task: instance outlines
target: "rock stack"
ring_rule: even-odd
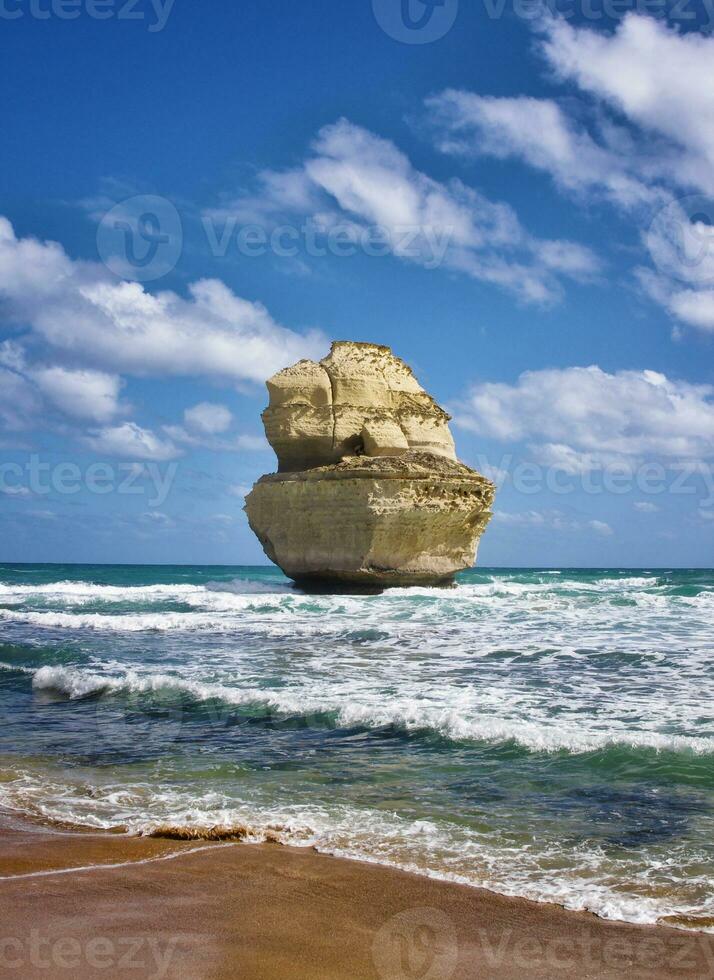
[[[456,459],[454,443],[448,426],[449,416],[421,386],[407,365],[383,345],[341,341],[333,343],[330,354],[320,362],[304,360],[275,374],[267,383],[270,402],[262,417],[267,437],[278,458],[278,473],[261,477],[245,500],[248,518],[268,557],[299,584],[309,586],[353,585],[373,587],[448,584],[456,572],[473,565],[479,539],[489,519],[495,488],[491,482]]]

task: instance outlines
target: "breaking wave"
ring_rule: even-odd
[[[382,729],[392,727],[408,732],[432,733],[450,741],[472,741],[492,743],[513,742],[532,752],[553,752],[590,753],[613,746],[701,754],[714,753],[714,736],[669,735],[653,731],[639,731],[614,728],[603,730],[588,729],[581,721],[566,723],[545,719],[540,723],[524,720],[506,720],[494,716],[466,717],[454,709],[411,699],[393,698],[388,705],[312,697],[303,689],[271,692],[257,688],[239,689],[222,684],[191,681],[166,673],[143,675],[132,671],[116,676],[59,666],[45,666],[33,672],[32,685],[34,689],[57,692],[73,700],[109,693],[122,694],[158,694],[189,697],[193,702],[219,701],[227,706],[261,708],[288,718],[298,717],[317,725],[348,728]]]
[[[0,571],[0,804],[73,825],[201,841],[273,841],[384,864],[638,922],[671,921],[703,923],[714,907],[714,769],[714,709],[705,695],[712,683],[711,635],[714,628],[714,576],[711,572],[523,570],[467,572],[455,589],[395,589],[373,596],[306,594],[268,569],[89,569],[85,573],[35,566]]]

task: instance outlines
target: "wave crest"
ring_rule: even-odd
[[[608,729],[589,727],[583,719],[568,721],[546,718],[535,721],[519,718],[504,718],[471,709],[448,707],[421,699],[393,698],[387,703],[377,696],[372,702],[338,696],[316,697],[299,688],[270,691],[256,687],[240,688],[189,680],[165,673],[141,674],[133,670],[117,676],[59,666],[46,666],[34,671],[32,685],[37,690],[51,690],[65,695],[71,700],[107,693],[172,695],[176,699],[187,697],[196,703],[217,701],[234,708],[262,709],[289,718],[300,718],[317,726],[345,728],[385,729],[390,727],[407,732],[431,734],[453,741],[499,744],[512,742],[531,752],[565,752],[582,754],[618,747],[676,752],[689,752],[699,755],[714,753],[714,736],[691,736],[615,727]]]

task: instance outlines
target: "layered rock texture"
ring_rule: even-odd
[[[320,362],[304,360],[279,372],[267,381],[270,403],[262,417],[268,439],[278,458],[278,473],[262,477],[245,500],[248,518],[267,555],[290,577],[304,584],[340,583],[374,587],[448,583],[456,572],[473,564],[479,539],[489,519],[495,488],[486,478],[457,461],[447,413],[422,388],[407,365],[385,346],[351,342],[334,342],[330,354]]]

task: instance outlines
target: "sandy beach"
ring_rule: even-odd
[[[466,978],[701,977],[714,975],[714,936],[668,928],[622,924],[544,904],[503,897],[481,890],[295,848],[266,844],[186,842],[56,830],[9,817],[0,832],[0,904],[3,910],[0,938],[0,975],[6,977],[99,978],[262,978],[301,978],[394,980]]]

